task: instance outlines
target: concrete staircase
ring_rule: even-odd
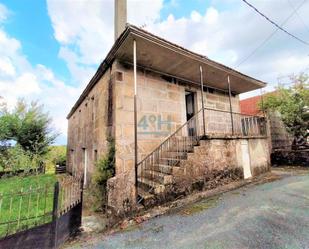
[[[194,152],[194,147],[199,145],[199,140],[189,144],[182,141],[187,141],[187,138],[180,138],[179,141],[181,142],[177,142],[177,146],[172,146],[166,151],[162,152],[160,158],[153,164],[147,164],[142,173],[138,178],[138,202],[146,206],[151,205],[154,201],[157,195],[164,193],[167,187],[173,184],[173,169],[178,168],[182,161],[186,161],[188,157],[188,153]]]

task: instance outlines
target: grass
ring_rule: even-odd
[[[51,213],[53,205],[54,184],[56,181],[56,175],[46,174],[44,175],[22,177],[13,177],[0,180],[0,238],[4,236],[26,228],[27,227],[35,226],[37,224],[42,224],[51,220]]]

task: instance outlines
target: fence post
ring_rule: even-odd
[[[57,227],[58,219],[58,209],[59,191],[59,182],[56,182],[54,186],[54,192],[53,203],[52,220],[52,227],[53,225],[52,232],[52,242],[53,248],[57,249],[57,241],[58,225]]]

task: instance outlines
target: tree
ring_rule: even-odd
[[[294,143],[298,140],[303,138],[307,138],[308,134],[309,126],[309,79],[308,75],[302,73],[291,78],[294,84],[289,88],[279,87],[274,94],[268,94],[260,105],[261,109],[265,111],[277,111],[279,112],[288,132],[294,137]]]
[[[58,135],[51,129],[51,119],[48,113],[43,111],[43,106],[38,104],[37,102],[32,102],[28,104],[23,100],[19,100],[17,103],[15,108],[11,111],[4,105],[1,106],[0,111],[0,141],[1,145],[7,146],[8,142],[13,140],[25,151],[33,158],[42,156],[47,154],[49,147],[54,141]]]

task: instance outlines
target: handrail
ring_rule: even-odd
[[[136,180],[138,191],[141,189],[141,193],[146,190],[147,192],[152,193],[158,191],[160,192],[160,186],[167,184],[165,181],[169,182],[169,178],[165,178],[165,174],[170,174],[171,168],[179,164],[182,160],[187,158],[187,153],[194,151],[194,146],[199,145],[200,141],[205,135],[209,135],[213,133],[220,134],[220,132],[224,134],[229,133],[229,126],[235,122],[236,126],[236,133],[247,137],[253,134],[260,134],[264,133],[265,127],[265,121],[262,116],[249,115],[233,112],[235,114],[233,118],[227,119],[221,117],[223,112],[223,117],[232,112],[210,108],[205,108],[200,110],[192,117],[178,128],[166,138],[153,150],[137,164],[136,171]],[[207,121],[207,134],[201,131],[206,128],[205,122]],[[202,116],[199,114],[206,109],[208,111]],[[139,203],[143,199],[140,195],[139,197]],[[234,135],[234,130],[232,130],[232,134]],[[159,181],[160,185],[156,185]],[[221,114],[217,115],[219,111]],[[167,170],[170,173],[166,173]]]
[[[213,108],[206,107],[203,109],[208,110],[221,112],[228,113],[236,114],[244,116],[259,117],[265,117],[264,115],[260,116],[251,114],[247,114],[238,112],[232,112],[224,110],[217,109]]]
[[[167,141],[174,135],[184,127],[199,114],[202,110],[202,107],[198,112],[187,121],[181,126],[178,128],[164,140],[152,151],[143,159],[136,165],[138,165],[142,164],[145,160],[151,156],[151,154],[152,154],[159,149],[162,145],[163,144]]]

